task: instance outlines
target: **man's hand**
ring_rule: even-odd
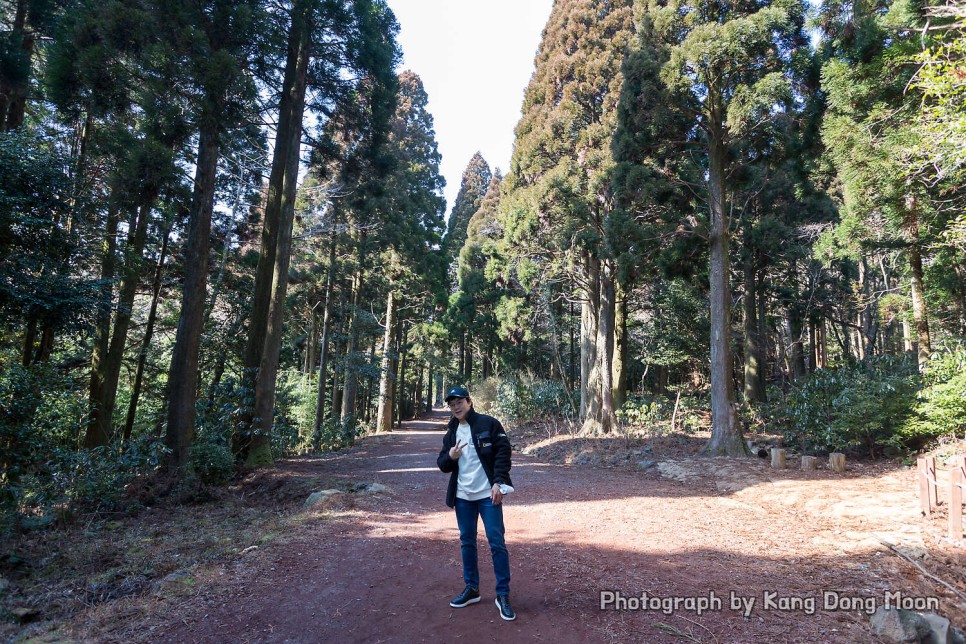
[[[459,460],[462,453],[462,449],[468,444],[465,442],[461,444],[458,440],[456,444],[449,451],[449,457],[453,460]]]
[[[493,484],[491,491],[491,500],[494,505],[501,505],[503,496],[499,484]]]

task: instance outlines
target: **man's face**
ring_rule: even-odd
[[[470,408],[469,400],[465,398],[453,398],[448,403],[449,408],[455,417],[460,421],[464,420]]]

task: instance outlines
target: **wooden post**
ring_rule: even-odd
[[[774,469],[785,469],[786,465],[786,460],[785,449],[779,448],[771,448],[771,467]]]
[[[920,504],[923,515],[927,517],[931,515],[933,508],[937,506],[937,487],[935,481],[935,458],[932,456],[921,456],[917,458],[917,475],[919,483],[919,488]]]
[[[676,431],[676,419],[678,411],[681,394],[680,388],[677,393],[674,409],[672,414],[671,425],[671,432]]]
[[[829,454],[829,469],[838,473],[844,473],[846,469],[845,453],[834,452]]]
[[[955,540],[963,539],[963,506],[964,486],[966,486],[966,455],[960,455],[953,458],[950,474],[950,496],[948,518],[948,538]]]
[[[817,458],[813,456],[801,456],[801,470],[805,471],[817,469]]]

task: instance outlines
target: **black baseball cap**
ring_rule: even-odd
[[[451,388],[446,395],[445,400],[448,403],[451,399],[456,398],[469,398],[470,394],[466,388],[461,386],[456,386]]]

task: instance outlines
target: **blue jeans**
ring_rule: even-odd
[[[489,497],[478,501],[471,501],[455,498],[455,510],[460,536],[464,581],[466,585],[479,589],[479,577],[477,547],[477,534],[478,516],[482,519],[491,552],[496,580],[496,594],[501,595],[509,595],[510,574],[509,559],[504,537],[505,533],[502,505],[494,505]]]

